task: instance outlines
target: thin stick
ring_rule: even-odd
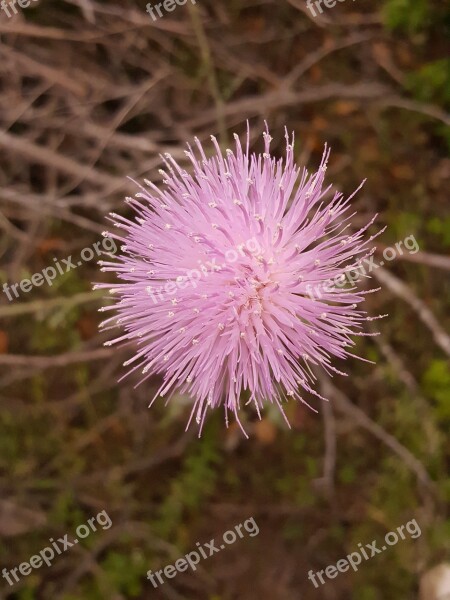
[[[46,300],[42,299],[24,303],[17,303],[0,307],[0,318],[8,318],[15,317],[20,315],[47,312],[59,307],[68,308],[72,308],[75,306],[95,301],[101,298],[105,293],[101,291],[90,291],[80,293],[70,297],[62,297]]]
[[[361,426],[382,442],[401,458],[411,471],[415,473],[419,481],[435,496],[435,485],[422,463],[404,446],[393,436],[387,432],[378,424],[365,414],[360,408],[353,404],[347,396],[336,387],[334,386],[329,378],[323,375],[321,378],[325,379],[330,395],[334,396],[336,408],[343,413],[348,415]]]
[[[189,2],[187,4],[193,27],[199,44],[203,62],[207,73],[209,84],[216,108],[218,128],[222,143],[227,147],[227,132],[225,119],[224,104],[221,96],[214,65],[212,60],[211,53],[208,41],[199,13],[197,5]]]
[[[438,321],[430,309],[426,306],[424,302],[417,297],[409,286],[381,266],[374,272],[374,276],[382,283],[386,285],[392,292],[410,305],[417,314],[420,319],[428,328],[431,332],[436,343],[446,354],[450,356],[450,338],[440,326]]]

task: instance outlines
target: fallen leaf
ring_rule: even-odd
[[[49,252],[57,250],[64,250],[66,246],[65,247],[65,242],[63,239],[54,237],[55,238],[48,238],[41,240],[37,246],[38,253],[45,254]]]
[[[400,165],[395,165],[391,168],[391,172],[394,177],[401,180],[414,180],[415,176],[414,170],[410,165],[406,164],[398,164]]]
[[[267,445],[271,444],[275,441],[277,434],[277,430],[274,424],[270,420],[266,419],[262,419],[261,421],[257,421],[254,426],[254,432],[256,437],[261,444]]]
[[[80,337],[85,341],[93,338],[97,334],[98,330],[98,326],[97,321],[94,315],[90,314],[84,314],[77,320],[76,326],[80,334]]]
[[[357,103],[350,101],[341,100],[343,101],[338,101],[334,103],[333,108],[335,113],[339,115],[344,116],[348,115],[356,111],[359,107]]]

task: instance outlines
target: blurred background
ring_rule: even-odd
[[[199,0],[181,5],[153,21],[142,1],[35,0],[27,7],[0,11],[0,283],[14,284],[81,252],[101,241],[108,211],[129,215],[124,198],[137,190],[128,177],[161,183],[159,153],[170,152],[186,167],[185,142],[197,135],[210,151],[209,135],[216,134],[225,150],[234,131],[243,136],[250,121],[252,150],[260,152],[264,118],[270,125],[274,153],[284,153],[284,125],[296,132],[296,162],[317,168],[325,141],[333,149],[327,179],[348,196],[365,177],[367,182],[354,200],[357,227],[379,212],[377,228],[388,227],[378,240],[377,263],[384,249],[413,234],[421,250],[400,255],[374,272],[372,282],[382,290],[367,297],[368,313],[390,315],[376,324],[381,336],[359,339],[356,354],[375,361],[373,365],[355,360],[334,364],[350,377],[319,378],[318,391],[330,399],[316,414],[293,402],[286,407],[292,430],[269,408],[260,423],[250,411],[243,418],[252,439],[246,441],[234,423],[226,430],[221,410],[208,419],[200,440],[194,427],[185,434],[190,401],[177,396],[166,409],[162,401],[147,409],[158,385],[157,379],[135,389],[137,376],[118,382],[132,348],[104,348],[105,335],[97,333],[103,294],[92,290],[92,281],[111,281],[92,258],[45,283],[18,290],[19,298],[0,292],[0,569],[13,569],[65,534],[72,538],[77,526],[105,510],[113,526],[97,531],[12,586],[2,577],[0,597],[19,600],[180,599],[207,600],[314,600],[443,600],[445,568],[426,574],[449,559],[450,373],[449,369],[450,129],[450,4],[428,0],[343,1],[314,15],[303,0]],[[145,573],[157,570],[253,516],[259,536],[244,536],[221,552],[154,589]],[[401,541],[362,565],[315,588],[307,573],[319,571],[416,518],[422,536]]]

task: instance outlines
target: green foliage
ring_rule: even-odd
[[[305,529],[304,525],[301,521],[297,520],[293,521],[294,520],[288,520],[284,525],[281,532],[283,537],[286,541],[291,541],[300,540],[304,538]]]
[[[339,481],[343,484],[349,484],[355,482],[357,476],[357,472],[355,466],[351,464],[345,464],[339,469],[338,473],[338,477]]]
[[[379,472],[377,481],[377,485],[373,488],[370,499],[371,505],[376,507],[383,506],[383,518],[391,523],[400,525],[407,519],[411,518],[411,500],[414,496],[414,491],[416,483],[414,477],[406,466],[391,455],[389,455],[379,460],[378,467]]]
[[[292,440],[289,440],[290,456],[290,461],[282,466],[282,470],[276,465],[275,472],[267,471],[269,478],[265,485],[272,487],[277,498],[281,497],[288,503],[293,503],[296,507],[305,508],[314,506],[319,498],[311,483],[311,481],[321,476],[321,459],[317,455],[318,449],[320,453],[321,440],[313,439],[301,433],[296,433]],[[262,472],[258,480],[264,483]]]
[[[392,216],[390,230],[391,240],[393,245],[396,241],[401,240],[410,235],[415,235],[417,240],[417,235],[420,230],[422,219],[417,213],[406,210],[399,213],[398,208]],[[418,240],[419,246],[421,242]],[[406,252],[403,248],[404,253]]]
[[[426,223],[426,230],[431,234],[437,237],[437,242],[442,244],[447,247],[450,247],[450,217],[445,217],[441,218],[435,217],[431,217]]]
[[[383,7],[382,12],[385,24],[389,29],[396,30],[406,33],[412,34],[424,29],[429,24],[431,9],[428,0],[387,0]]]
[[[439,420],[446,421],[450,421],[450,370],[447,361],[437,359],[432,361],[423,376],[423,385],[426,392],[436,403],[436,415]]]
[[[380,600],[380,595],[376,588],[371,585],[367,585],[363,584],[363,585],[356,587],[352,596],[353,600]]]
[[[192,452],[185,457],[180,474],[170,484],[169,490],[158,511],[158,516],[153,525],[154,531],[166,541],[177,536],[180,543],[180,526],[187,514],[194,514],[201,506],[203,501],[211,496],[214,490],[219,474],[218,468],[222,460],[222,456],[217,447],[217,437],[214,426],[218,424],[211,421],[202,438],[198,440],[191,446]]]
[[[18,600],[35,600],[36,596],[35,595],[35,590],[34,586],[32,586],[26,585],[23,589],[19,590],[18,594],[17,595]],[[29,583],[27,580],[27,584]]]
[[[51,513],[50,512],[52,522],[59,525],[63,525],[68,528],[74,531],[78,525],[85,522],[85,515],[78,507],[72,491],[63,489],[56,497]]]
[[[409,75],[407,85],[417,99],[426,102],[431,101],[446,105],[450,105],[450,58],[446,58],[426,64],[416,71]]]
[[[444,548],[448,551],[450,551],[450,518],[440,523],[438,527],[433,528],[430,532],[430,540],[433,546],[437,548]],[[447,497],[447,502],[450,502],[450,493]],[[450,484],[450,480],[448,480],[446,484]]]
[[[32,327],[29,339],[30,348],[37,353],[44,353],[55,354],[68,348],[72,348],[79,343],[80,337],[75,325],[78,316],[78,310],[75,309],[65,313],[61,320],[55,321],[56,312],[51,319],[45,322],[35,322]]]
[[[146,571],[146,563],[145,558],[141,552],[135,549],[131,552],[121,552],[113,551],[109,552],[101,564],[104,570],[110,585],[114,587],[115,591],[125,594],[127,598],[134,598],[139,596],[142,592],[142,573]]]

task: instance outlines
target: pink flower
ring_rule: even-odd
[[[147,181],[135,198],[126,200],[137,215],[135,221],[113,214],[111,219],[124,235],[104,233],[122,242],[122,253],[111,262],[102,262],[102,270],[115,272],[121,282],[112,289],[116,303],[100,310],[114,309],[118,314],[103,322],[102,327],[121,326],[124,334],[107,344],[130,341],[137,347],[136,355],[125,363],[145,374],[143,381],[154,374],[162,375],[163,382],[152,402],[159,396],[170,398],[176,390],[191,397],[193,401],[190,423],[194,414],[201,430],[208,408],[224,407],[227,425],[230,410],[240,424],[238,413],[243,395],[259,414],[265,402],[276,403],[283,413],[282,400],[288,397],[302,401],[301,389],[321,398],[314,388],[315,377],[310,365],[319,365],[329,373],[340,372],[331,365],[331,357],[347,358],[353,335],[360,335],[366,312],[357,309],[367,292],[358,292],[353,284],[340,285],[342,274],[373,253],[363,235],[374,219],[359,231],[350,234],[350,198],[344,199],[341,193],[328,194],[332,186],[322,189],[330,151],[326,148],[317,173],[311,174],[294,164],[293,142],[286,133],[286,157],[278,160],[270,155],[271,138],[267,130],[264,135],[265,150],[263,154],[249,154],[249,134],[245,151],[235,134],[235,149],[222,154],[216,139],[212,137],[216,153],[209,159],[196,138],[197,156],[189,145],[187,154],[192,164],[192,174],[182,169],[169,154],[165,154],[164,191]]]

